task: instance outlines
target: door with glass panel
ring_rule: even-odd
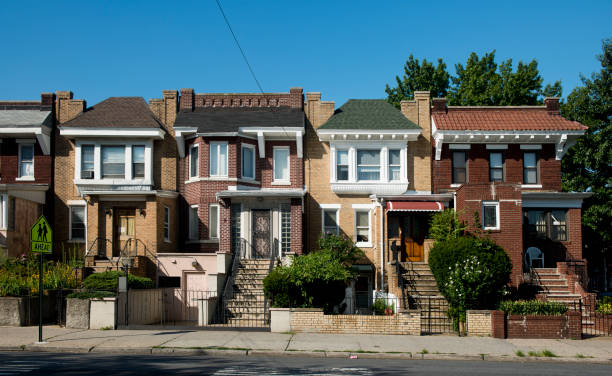
[[[123,208],[119,209],[115,209],[113,214],[114,222],[114,232],[113,230],[114,237],[113,246],[114,244],[113,256],[116,257],[120,256],[122,252],[126,252],[126,256],[135,256],[132,251],[137,248],[135,242],[130,240],[135,238],[135,215],[136,209],[132,208]]]
[[[253,209],[251,212],[252,218],[252,258],[259,258],[264,259],[270,257],[271,248],[271,217],[269,209],[262,210],[258,209],[257,210]]]

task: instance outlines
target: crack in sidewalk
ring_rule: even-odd
[[[285,351],[289,351],[287,350],[290,345],[292,340],[295,335],[296,334],[292,334],[288,341],[288,342],[284,350]]]

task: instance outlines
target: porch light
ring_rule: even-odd
[[[139,211],[140,215],[142,216],[146,216],[146,210],[143,208],[142,207]]]
[[[106,215],[111,216],[112,216],[112,209],[106,209],[105,212]]]

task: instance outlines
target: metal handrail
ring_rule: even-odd
[[[269,263],[268,274],[270,274],[274,267],[275,263],[277,259],[276,254],[278,250],[279,252],[279,246],[278,239],[274,239],[274,245],[271,250],[270,253],[270,259]],[[267,295],[266,297],[264,293],[264,318],[265,322],[269,322],[270,319],[269,314],[267,318],[265,315],[268,309],[268,300]]]
[[[245,239],[240,239],[240,246],[237,252],[232,253],[231,269],[229,274],[225,280],[222,294],[219,296],[217,312],[218,316],[216,320],[218,323],[222,323],[223,319],[223,313],[226,307],[227,300],[231,299],[233,293],[232,289],[234,284],[234,280],[238,270],[240,263],[240,259],[245,255],[246,251],[246,243]]]
[[[101,237],[97,237],[92,243],[85,253],[84,258],[90,256],[97,256],[99,253],[100,240],[104,241],[104,242],[105,247],[107,243],[110,243],[111,247],[110,249],[112,250],[112,241],[109,239]],[[96,244],[98,245],[98,248],[95,255],[89,255]],[[105,251],[105,255],[108,259],[108,257]]]

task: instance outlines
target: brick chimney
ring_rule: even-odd
[[[559,115],[559,98],[557,97],[546,97],[544,101],[547,112],[551,115]]]
[[[289,106],[293,108],[298,108],[303,109],[304,105],[304,100],[303,89],[300,87],[292,87],[289,92],[290,94]]]
[[[53,93],[41,93],[41,111],[52,111],[55,98],[55,94]]]
[[[86,107],[86,100],[73,99],[73,93],[70,91],[57,91],[56,94],[56,112],[57,122],[61,124],[70,120],[74,118],[84,111]]]
[[[308,92],[306,95],[306,102],[304,107],[304,111],[307,119],[315,130],[322,125],[333,115],[335,108],[335,102],[331,101],[321,101],[321,92]]]
[[[193,111],[194,101],[194,89],[192,88],[182,88],[184,89],[180,89],[180,111]]]
[[[433,98],[432,113],[446,113],[447,111],[446,98]]]

